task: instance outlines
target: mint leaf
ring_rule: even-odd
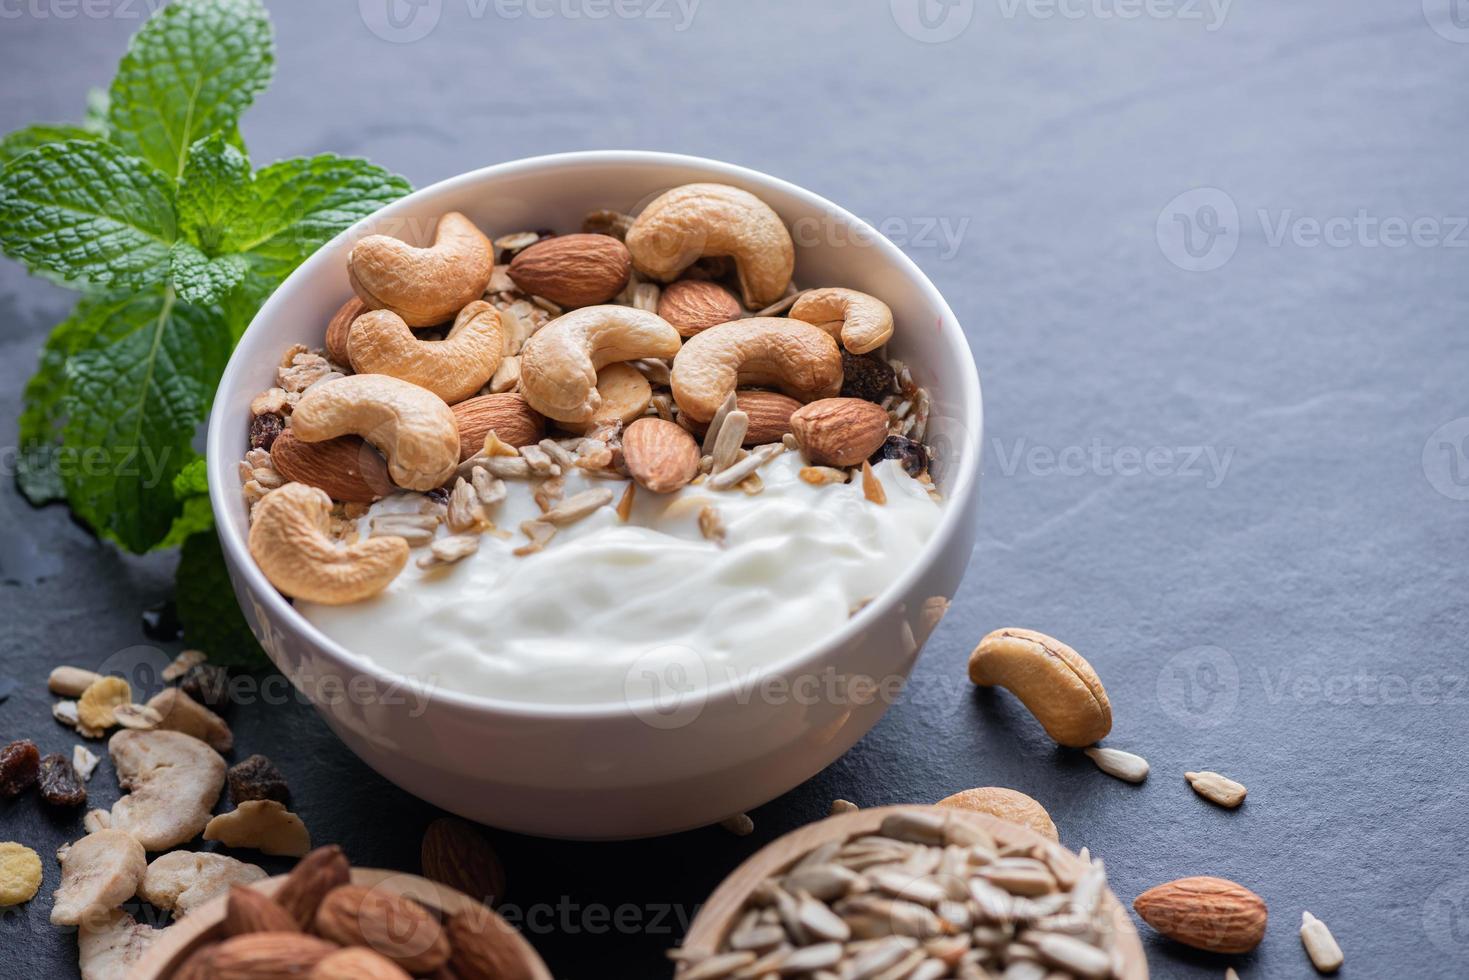
[[[196,457],[183,467],[173,480],[173,490],[176,500],[185,501],[192,497],[208,494],[207,474],[207,461],[202,457]]]
[[[217,311],[180,303],[171,288],[162,287],[136,294],[115,312],[109,335],[99,335],[67,360],[63,451],[70,454],[63,478],[71,508],[95,530],[133,551],[142,552],[164,540],[181,508],[172,491],[173,478],[196,456],[191,444],[231,349],[231,336]]]
[[[407,181],[365,160],[328,154],[284,160],[261,169],[255,176],[256,220],[251,236],[239,242],[239,251],[247,252],[257,273],[277,283],[328,241],[365,216],[412,191]]]
[[[184,466],[172,481],[172,490],[174,497],[181,505],[181,512],[174,520],[166,537],[155,547],[168,548],[181,546],[192,534],[213,530],[214,519],[208,495],[205,459],[197,455]]]
[[[24,393],[24,407],[19,419],[20,455],[17,460],[17,485],[32,504],[40,505],[64,498],[65,492],[60,473],[62,458],[59,443],[64,416],[63,401],[66,390],[65,364],[72,354],[102,338],[114,337],[127,331],[115,315],[131,301],[130,293],[119,296],[96,295],[82,299],[71,316],[53,329],[42,350],[38,370],[27,384]]]
[[[186,302],[205,305],[217,303],[246,277],[249,265],[242,256],[228,255],[213,259],[188,242],[180,241],[173,244],[170,257],[170,268],[174,284],[181,298]]]
[[[10,133],[0,140],[0,167],[40,146],[49,143],[71,140],[93,140],[102,138],[84,127],[66,124],[36,124]]]
[[[269,19],[259,0],[176,0],[153,15],[133,38],[111,87],[108,117],[111,141],[149,162],[172,179],[182,175],[190,146],[200,138],[218,131],[233,132],[241,113],[268,84],[275,64]]]
[[[171,185],[161,174],[107,142],[72,140],[42,145],[9,163],[0,173],[0,250],[34,270],[97,286],[140,288],[157,282],[167,274],[169,250],[176,234]]]
[[[223,134],[216,133],[191,145],[185,168],[178,185],[176,204],[181,230],[210,257],[238,250],[238,238],[233,232],[252,220],[257,210],[253,177],[247,156],[239,149],[229,144]]]
[[[99,138],[106,139],[109,131],[108,117],[110,108],[110,97],[107,91],[97,88],[93,88],[88,90],[87,99],[87,105],[82,126],[86,130]]]
[[[233,592],[217,535],[210,531],[191,535],[185,540],[176,574],[176,605],[186,643],[207,653],[211,663],[249,668],[269,666],[269,662],[249,628]]]

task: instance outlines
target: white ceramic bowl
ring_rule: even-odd
[[[706,159],[651,152],[607,151],[551,155],[495,165],[435,184],[389,206],[322,248],[287,279],[260,311],[238,345],[216,395],[208,436],[209,490],[231,579],[247,619],[278,668],[310,698],[343,741],[375,770],[406,790],[444,809],[484,823],[529,834],[590,839],[648,836],[706,825],[773,799],[836,760],[879,720],[961,579],[975,540],[982,401],[974,360],[952,310],[910,259],[865,223],[817,195],[762,173]],[[354,241],[378,230],[423,244],[443,211],[460,210],[493,235],[529,228],[578,229],[585,211],[604,207],[633,210],[664,189],[692,181],[719,181],[749,189],[782,215],[797,242],[796,281],[808,285],[845,285],[879,296],[893,308],[898,326],[891,348],[934,397],[928,441],[939,449],[932,473],[947,498],[942,523],[916,564],[821,646],[792,652],[756,677],[690,692],[671,679],[669,698],[588,706],[537,705],[460,695],[446,678],[404,679],[329,639],[294,610],[253,563],[246,548],[247,516],[236,466],[247,448],[248,405],[272,380],[280,354],[294,342],[320,347],[326,322],[350,293],[345,260]],[[874,697],[849,680],[865,676],[881,684]]]

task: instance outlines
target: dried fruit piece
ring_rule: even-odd
[[[112,909],[133,896],[146,871],[146,859],[143,846],[129,834],[121,830],[109,829],[91,834],[72,844],[60,858],[62,877],[60,886],[55,893],[50,919],[53,925],[77,925],[97,912]]]
[[[979,787],[955,793],[939,801],[936,805],[985,813],[1029,828],[1053,841],[1059,841],[1057,829],[1050,815],[1040,803],[1026,794],[1004,787]]]
[[[181,732],[199,739],[220,752],[229,752],[233,746],[233,736],[228,724],[217,714],[195,701],[181,688],[165,688],[147,702],[147,706],[157,712],[161,717],[158,727],[162,729]]]
[[[273,413],[267,413],[254,416],[251,420],[249,428],[249,442],[252,449],[261,449],[269,451],[276,440],[285,429],[284,420],[281,415]]]
[[[132,835],[151,851],[165,850],[188,841],[203,829],[223,786],[226,766],[220,756],[200,740],[178,732],[124,730],[113,736],[108,745],[120,785],[131,792],[117,801],[111,811],[111,825]]]
[[[307,928],[314,919],[316,910],[327,893],[350,880],[350,867],[340,847],[335,844],[314,849],[299,861],[275,896],[275,901],[288,911],[301,928]]]
[[[139,896],[161,909],[173,910],[182,916],[234,887],[262,880],[266,877],[265,871],[258,866],[221,854],[206,852],[174,851],[156,858],[148,866],[138,891]]]
[[[229,768],[228,773],[230,796],[236,805],[253,800],[273,800],[287,806],[290,801],[289,788],[283,776],[268,758],[259,754],[255,754]]]
[[[843,348],[841,352],[843,372],[843,384],[840,393],[842,397],[856,398],[879,404],[889,395],[896,392],[896,375],[890,364],[878,354],[854,355]]]
[[[42,867],[39,857],[35,851],[16,842],[2,842],[0,846],[0,907],[17,905],[28,901],[36,895],[42,882]]]
[[[314,920],[316,932],[344,946],[366,946],[382,954],[410,973],[431,973],[449,960],[450,943],[438,920],[421,906],[404,896],[356,885],[342,885],[329,893],[318,908]]]
[[[104,914],[88,916],[81,924],[78,934],[78,963],[82,980],[112,980],[127,977],[162,931],[137,921],[128,913],[120,909],[113,909]]]
[[[0,797],[15,798],[35,784],[38,774],[40,762],[39,751],[35,743],[29,740],[17,740],[0,749]]]
[[[46,756],[40,761],[37,779],[42,799],[52,806],[73,807],[85,804],[87,797],[86,788],[69,759],[62,755],[53,753]]]
[[[204,829],[204,840],[218,840],[229,847],[251,847],[270,855],[303,856],[310,850],[310,835],[301,819],[275,800],[252,800],[238,805],[235,810],[212,817]]]
[[[157,727],[162,722],[162,717],[156,710],[145,705],[133,703],[119,706],[113,711],[117,721],[122,727],[140,730],[151,730]]]
[[[230,684],[228,671],[222,666],[202,663],[190,667],[184,675],[179,685],[180,689],[195,701],[216,711],[227,706],[229,702]]]
[[[89,686],[78,699],[78,716],[80,724],[88,728],[103,731],[116,725],[115,707],[132,703],[131,687],[125,679],[114,676],[100,678]]]
[[[98,756],[82,745],[78,744],[73,747],[72,763],[80,778],[84,781],[89,780],[99,762]]]
[[[496,853],[479,829],[468,822],[457,818],[445,817],[433,821],[427,829],[421,847],[421,865],[424,876],[447,885],[488,905],[492,905],[504,898],[506,882],[504,869]]]
[[[1191,787],[1201,796],[1220,806],[1231,809],[1239,806],[1245,799],[1247,793],[1246,786],[1212,771],[1201,772],[1186,772],[1185,776]]]
[[[1268,914],[1266,904],[1259,896],[1235,882],[1215,877],[1199,876],[1177,880],[1156,886],[1138,896],[1133,905],[1139,916],[1160,933],[1186,945],[1213,952],[1242,953],[1255,949],[1264,936]]]
[[[897,459],[909,475],[916,478],[922,474],[929,466],[929,459],[927,451],[920,443],[901,435],[889,435],[881,446],[868,458],[874,465],[885,459]]]
[[[1339,945],[1327,926],[1308,911],[1303,911],[1300,935],[1302,943],[1313,966],[1319,973],[1328,974],[1336,971],[1344,964],[1344,955]]]
[[[1101,771],[1116,778],[1133,783],[1139,783],[1145,780],[1149,772],[1149,766],[1146,760],[1139,755],[1112,748],[1092,747],[1084,750]]]

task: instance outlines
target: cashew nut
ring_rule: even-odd
[[[355,244],[348,258],[348,272],[354,290],[368,309],[387,309],[397,314],[411,327],[431,326],[450,320],[459,310],[482,296],[493,271],[493,247],[489,239],[463,214],[449,211],[438,220],[433,246],[422,248],[385,235],[371,235]]]
[[[348,434],[360,435],[379,449],[387,460],[390,477],[402,488],[424,491],[440,486],[452,475],[459,458],[458,427],[450,407],[436,394],[408,381],[379,374],[357,374],[317,384],[301,397],[293,412],[291,432],[304,442],[318,442]]]
[[[779,300],[789,285],[794,268],[794,246],[790,235],[777,213],[751,193],[725,184],[695,183],[671,189],[647,205],[627,233],[626,243],[639,273],[669,283],[695,261],[706,256],[728,256],[735,261],[745,305],[754,310]]]
[[[359,316],[352,324],[348,338],[348,352],[353,370],[360,374],[386,375],[413,383],[434,393],[447,403],[452,404],[470,397],[494,375],[502,360],[504,341],[499,312],[488,303],[477,299],[461,310],[451,331],[443,341],[422,341],[415,336],[401,317],[388,310],[371,311]]]
[[[248,540],[250,553],[271,583],[288,596],[329,605],[353,603],[379,593],[400,573],[409,558],[409,546],[403,538],[392,536],[365,538],[349,545],[337,541],[329,535],[331,500],[324,491],[302,484],[292,482],[268,494],[254,509]]]
[[[893,314],[887,305],[873,296],[852,289],[833,287],[809,291],[801,295],[790,310],[789,316],[818,326],[840,339],[844,347],[853,354],[863,354],[879,348],[890,339],[894,330]]]
[[[703,331],[687,340],[673,362],[671,388],[681,411],[697,422],[708,422],[735,387],[757,386],[776,387],[786,394],[803,402],[835,396],[840,390],[843,377],[841,354],[830,334],[801,320],[771,317],[755,317],[723,324]]]
[[[1007,627],[986,635],[970,656],[968,670],[971,681],[981,686],[1003,686],[1017,696],[1053,739],[1061,745],[1081,748],[1097,742],[1109,733],[1112,721],[1110,703],[1100,680],[1088,662],[1063,642],[1039,632]]]
[[[533,409],[560,422],[585,422],[597,416],[603,396],[597,390],[598,371],[611,363],[646,358],[667,358],[679,353],[681,339],[676,329],[654,313],[623,306],[603,305],[577,309],[550,322],[526,341],[521,357],[521,393]]]
[[[992,786],[973,788],[955,793],[939,801],[936,805],[988,814],[1029,828],[1053,841],[1059,841],[1057,829],[1050,815],[1040,803],[1028,795],[1009,788]]]
[[[652,396],[652,388],[646,377],[629,363],[617,362],[606,366],[598,372],[596,389],[601,398],[601,404],[593,418],[585,422],[561,422],[560,427],[572,433],[584,433],[599,424],[617,421],[626,424],[642,416],[646,411]]]

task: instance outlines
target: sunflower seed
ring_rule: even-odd
[[[564,526],[578,521],[612,502],[614,495],[612,489],[600,488],[581,492],[565,500],[542,515],[541,520],[555,526]]]
[[[430,546],[430,554],[419,558],[417,562],[418,567],[427,569],[439,566],[453,564],[477,552],[480,545],[480,537],[475,534],[457,534],[435,540]]]
[[[737,408],[736,394],[732,391],[716,411],[708,426],[701,447],[701,454],[706,455],[712,454],[720,430],[727,415]]]
[[[1139,783],[1145,780],[1149,772],[1149,766],[1146,760],[1140,756],[1117,749],[1100,747],[1085,748],[1085,753],[1096,765],[1103,772],[1118,779],[1133,783]]]
[[[1247,793],[1246,786],[1212,771],[1186,772],[1185,777],[1195,792],[1214,803],[1227,808],[1235,808],[1243,802]]]
[[[721,426],[711,454],[713,458],[712,472],[717,473],[733,464],[737,458],[748,428],[749,418],[746,412],[734,410],[727,413]]]
[[[1340,968],[1344,961],[1344,954],[1326,924],[1307,911],[1303,911],[1300,933],[1301,940],[1309,958],[1317,971],[1324,974],[1334,972]]]
[[[536,445],[557,465],[563,468],[563,470],[571,468],[577,462],[571,452],[554,439],[547,438],[542,440]]]
[[[735,971],[756,961],[756,954],[748,952],[733,952],[713,955],[679,973],[679,980],[721,980],[732,975]]]

